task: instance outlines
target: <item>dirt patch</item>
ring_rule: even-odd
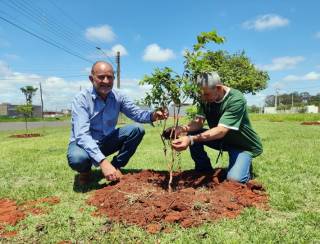
[[[200,173],[193,171],[186,171],[179,173],[174,173],[173,184],[173,193],[168,193],[166,189],[169,176],[167,172],[143,171],[136,173],[131,173],[124,175],[120,182],[95,191],[91,197],[87,200],[88,204],[95,205],[97,209],[92,215],[99,216],[107,216],[114,221],[141,226],[151,233],[155,233],[166,229],[166,223],[177,223],[184,227],[198,226],[204,222],[211,221],[226,217],[229,218],[234,218],[246,207],[256,207],[267,209],[267,202],[268,198],[262,186],[251,180],[248,184],[242,184],[234,182],[224,181],[225,175],[223,170],[219,169],[214,172],[208,173]]]
[[[39,137],[43,135],[36,133],[31,133],[29,134],[19,134],[8,136],[11,138],[26,138]]]
[[[320,125],[320,121],[311,121],[307,122],[303,122],[300,124],[305,125]]]
[[[51,205],[59,203],[60,199],[57,197],[49,197],[47,198],[43,198],[27,202],[21,205],[17,205],[16,202],[9,199],[0,199],[0,238],[5,238],[14,236],[18,233],[15,231],[5,231],[6,226],[9,225],[13,226],[23,219],[29,214],[40,214],[45,213],[48,211],[44,206],[38,206],[44,203]]]

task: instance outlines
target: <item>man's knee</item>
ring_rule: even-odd
[[[145,134],[145,131],[143,127],[138,125],[130,125],[131,134],[136,135],[134,136],[138,136],[142,138]]]
[[[86,152],[84,151],[78,150],[74,150],[76,151],[68,152],[68,153],[67,157],[69,166],[74,170],[78,171],[79,172],[85,172],[89,170],[90,170],[91,166],[90,158]]]
[[[249,181],[250,179],[250,173],[248,174],[241,174],[237,172],[231,172],[229,171],[227,175],[227,180],[231,181],[235,181],[241,183],[245,183]]]

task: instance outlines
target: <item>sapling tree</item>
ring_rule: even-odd
[[[185,85],[186,81],[182,77],[175,73],[174,73],[172,69],[166,67],[163,69],[155,69],[154,73],[150,76],[146,75],[140,83],[142,85],[146,84],[151,86],[151,90],[147,94],[144,100],[145,103],[150,106],[154,106],[156,109],[168,110],[169,106],[173,104],[173,125],[174,127],[178,126],[179,119],[179,115],[181,103],[181,99],[183,99],[183,95],[182,90]],[[166,131],[167,120],[165,120],[163,124],[163,130],[161,134],[161,138],[164,146],[163,150],[166,158],[167,158],[167,145],[169,145],[170,150],[171,160],[168,164],[169,174],[169,178],[168,187],[170,193],[172,190],[171,183],[172,185],[172,174],[173,168],[177,158],[177,152],[171,148],[171,141],[176,138],[172,130],[168,133]]]
[[[21,105],[17,106],[16,110],[21,114],[22,114],[25,120],[25,123],[26,133],[28,133],[28,118],[30,118],[32,114],[32,105],[28,104],[24,104],[26,105]]]
[[[151,86],[151,90],[147,94],[144,100],[149,106],[153,105],[157,108],[167,108],[171,102],[177,110],[174,110],[174,125],[172,130],[165,130],[166,126],[166,121],[164,124],[163,131],[170,131],[169,136],[162,133],[161,137],[164,143],[164,152],[166,156],[166,146],[165,139],[169,140],[169,145],[176,136],[174,132],[178,125],[180,108],[182,102],[191,99],[195,105],[199,105],[200,101],[200,93],[199,88],[194,81],[198,75],[214,71],[218,72],[223,83],[228,86],[238,89],[244,93],[254,93],[265,88],[269,77],[267,72],[259,70],[251,63],[250,59],[246,56],[244,51],[234,54],[230,54],[225,51],[211,51],[208,47],[209,43],[220,44],[225,43],[225,38],[220,36],[214,30],[210,32],[202,32],[197,37],[197,43],[193,46],[192,50],[186,50],[184,57],[184,71],[182,75],[179,75],[170,68],[167,67],[161,70],[157,68],[150,76],[145,76],[140,84],[147,84]],[[170,176],[168,185],[169,191],[171,191],[172,173],[176,154],[170,146],[172,157],[169,167]]]
[[[181,104],[189,98],[196,100],[198,100],[199,95],[198,88],[192,81],[194,77],[202,72],[209,71],[210,67],[206,60],[200,59],[201,55],[200,49],[207,43],[211,41],[217,43],[221,43],[225,40],[222,37],[218,36],[216,32],[212,31],[213,32],[206,32],[202,33],[197,37],[198,43],[194,45],[194,49],[192,52],[186,51],[186,59],[193,60],[185,62],[187,68],[192,64],[194,69],[185,69],[182,75],[179,75],[170,68],[166,67],[163,69],[156,68],[150,76],[146,75],[140,83],[142,85],[146,84],[151,86],[151,90],[147,94],[144,100],[146,104],[151,105],[158,109],[168,109],[169,105],[173,104],[173,125],[170,130],[166,130],[166,120],[164,123],[161,137],[164,147],[165,158],[167,155],[167,144],[169,145],[171,156],[171,160],[168,164],[169,176],[168,189],[170,193],[172,190],[172,182],[173,168],[177,159],[177,152],[171,148],[171,141],[176,138],[175,130],[179,124],[179,116]]]

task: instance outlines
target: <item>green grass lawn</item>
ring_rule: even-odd
[[[254,160],[254,171],[257,179],[265,186],[270,197],[270,210],[266,211],[252,208],[244,210],[242,214],[236,219],[224,219],[195,228],[184,229],[174,225],[172,233],[161,233],[152,235],[135,226],[126,226],[119,224],[107,224],[107,218],[92,217],[91,212],[95,209],[84,202],[93,191],[85,188],[83,193],[78,188],[74,189],[74,178],[75,174],[68,166],[66,160],[66,151],[69,135],[69,128],[53,128],[32,130],[44,134],[42,138],[15,139],[7,137],[18,132],[0,132],[0,198],[9,198],[21,203],[33,199],[52,196],[58,196],[62,201],[58,204],[50,207],[50,213],[41,215],[30,215],[16,226],[7,230],[18,230],[18,235],[12,239],[0,240],[0,242],[29,243],[56,243],[63,240],[84,241],[80,243],[159,243],[232,243],[320,243],[320,126],[303,126],[298,122],[273,122],[258,119],[253,122],[255,128],[262,138],[264,149],[264,154]],[[126,168],[131,169],[147,169],[166,170],[166,164],[162,152],[162,145],[159,135],[160,127],[152,127],[145,124],[146,134],[142,143]],[[182,169],[189,169],[194,166],[188,152],[183,152],[182,157]],[[228,156],[224,153],[223,160],[218,166],[226,166]],[[215,159],[217,154],[211,150],[210,155]]]

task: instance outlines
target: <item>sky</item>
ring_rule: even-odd
[[[91,85],[88,77],[91,66],[96,60],[105,60],[115,65],[115,52],[121,51],[121,91],[134,100],[143,98],[149,87],[137,84],[146,75],[150,75],[155,68],[170,67],[178,73],[183,73],[184,49],[191,49],[196,42],[196,36],[202,32],[214,30],[226,39],[225,44],[209,46],[211,50],[224,50],[233,53],[244,51],[257,68],[268,71],[270,78],[267,89],[261,91],[255,95],[245,95],[249,105],[262,106],[265,96],[275,94],[276,90],[280,93],[302,92],[306,91],[312,94],[320,93],[320,1],[316,0],[301,1],[295,0],[222,1],[206,0],[173,0],[152,1],[148,0],[134,1],[84,0],[80,1],[52,0],[0,0],[0,103],[22,104],[26,101],[19,88],[28,85],[38,87],[41,81],[44,103],[44,110],[57,111],[70,108],[73,97],[81,90]],[[40,94],[38,90],[32,102],[40,105]]]

